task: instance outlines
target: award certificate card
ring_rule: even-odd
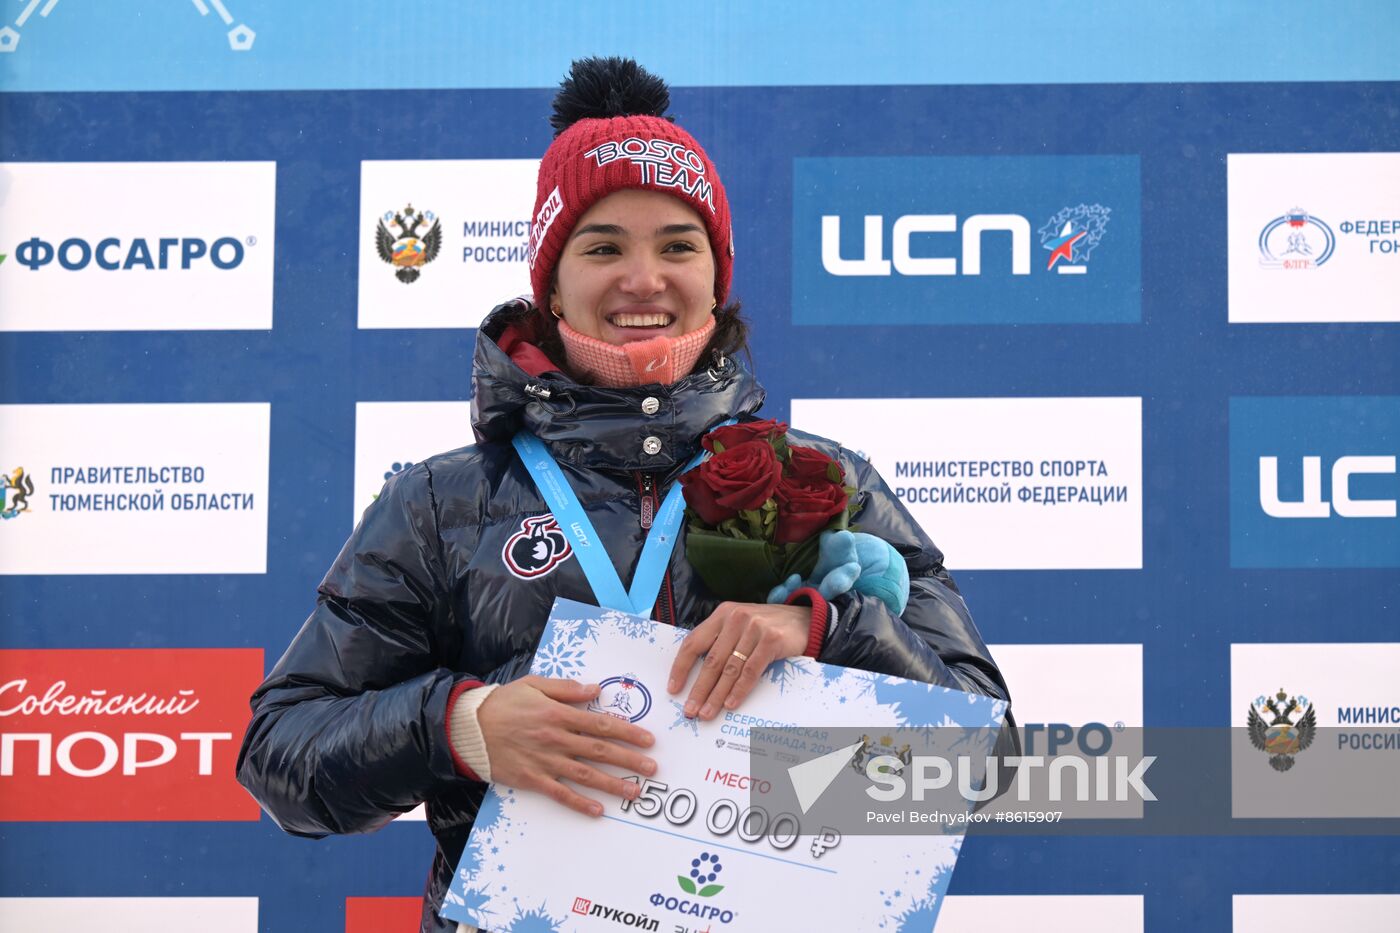
[[[969,731],[977,756],[990,754],[1006,703],[932,685],[795,658],[773,663],[741,707],[707,722],[682,716],[685,691],[672,698],[665,689],[670,666],[687,631],[614,610],[557,599],[531,668],[534,674],[601,684],[601,693],[587,708],[635,721],[657,738],[647,752],[659,765],[650,779],[599,766],[642,785],[642,795],[632,802],[585,787],[580,792],[604,803],[603,817],[586,817],[532,792],[494,786],[488,789],[441,913],[487,931],[767,931],[792,929],[932,931],[963,838],[954,829],[901,835],[840,832],[812,822],[789,786],[776,793],[789,771],[767,769],[773,780],[754,777],[751,755],[769,755],[749,743],[750,729],[812,727],[807,751],[836,761],[832,775],[865,750],[825,748],[820,727],[897,728],[955,726]],[[799,767],[823,767],[819,758]]]

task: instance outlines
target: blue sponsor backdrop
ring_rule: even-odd
[[[631,50],[679,83],[672,107],[720,165],[736,212],[736,292],[755,324],[755,354],[774,417],[786,418],[791,397],[1140,396],[1144,399],[1144,559],[1142,571],[962,573],[959,581],[991,642],[1143,642],[1147,725],[1227,724],[1231,641],[1394,641],[1397,573],[1357,567],[1298,570],[1268,555],[1232,570],[1232,510],[1257,501],[1257,486],[1232,480],[1231,420],[1241,405],[1272,397],[1400,395],[1400,333],[1394,325],[1229,326],[1226,322],[1225,153],[1400,150],[1393,4],[1365,6],[1344,16],[1285,2],[1247,16],[1201,3],[1170,5],[1135,19],[1070,16],[1068,4],[1023,4],[1003,48],[982,14],[954,4],[947,20],[884,24],[892,55],[846,12],[806,15],[759,56],[727,44],[721,3],[694,34],[727,50],[718,63],[639,19],[580,49],[600,28],[567,11],[558,38],[537,44],[523,14],[434,30],[444,12],[425,12],[360,39],[363,12],[333,12],[331,4],[230,4],[259,35],[247,53],[229,51],[223,26],[193,11],[159,43],[128,14],[103,42],[72,35],[60,54],[40,40],[108,17],[65,3],[25,24],[22,43],[0,60],[0,159],[26,161],[277,160],[276,312],[271,332],[40,333],[0,335],[0,403],[269,401],[273,404],[268,572],[265,576],[0,577],[0,647],[263,647],[273,662],[308,611],[315,586],[350,530],[355,402],[466,399],[473,331],[356,330],[356,253],[381,205],[358,205],[360,159],[539,157],[548,143],[548,85],[572,53]],[[1005,157],[1096,157],[1136,165],[1141,201],[1140,310],[1102,312],[1116,326],[917,324],[856,304],[843,319],[804,319],[794,292],[798,265],[819,263],[819,252],[793,258],[800,160],[951,156],[990,173]],[[266,819],[257,824],[10,824],[0,827],[0,896],[257,895],[263,931],[341,930],[346,896],[417,894],[433,847],[423,824],[393,824],[371,837],[308,842],[284,836]],[[1143,894],[1150,933],[1229,930],[1231,894],[1394,891],[1400,852],[1394,838],[1037,838],[969,840],[951,887],[954,894]],[[1124,178],[1110,171],[1080,194],[1011,208],[1038,229],[1059,207],[1124,198]],[[1280,433],[1281,497],[1297,499],[1301,445]],[[1247,408],[1240,440],[1258,454],[1270,412]],[[295,61],[323,23],[348,49]],[[1323,458],[1382,450],[1352,449],[1346,431],[1319,441]],[[912,53],[933,47],[956,50],[956,76]],[[929,207],[921,193],[898,212],[983,212],[982,206]],[[1269,83],[1087,83],[1266,79]],[[1031,280],[1046,260],[1035,236]],[[216,51],[190,51],[208,31]],[[896,191],[903,181],[879,176],[871,183]],[[6,261],[0,275],[28,273]]]

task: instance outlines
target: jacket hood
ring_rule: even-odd
[[[536,309],[522,298],[495,307],[478,330],[472,373],[472,425],[477,442],[507,443],[523,426],[545,443],[558,461],[589,469],[648,471],[668,475],[688,462],[699,449],[699,438],[722,421],[752,414],[761,407],[766,394],[753,375],[738,361],[726,358],[696,371],[670,386],[655,384],[626,389],[583,385],[558,370],[529,373],[522,366],[538,371],[543,355],[528,342],[528,322]]]

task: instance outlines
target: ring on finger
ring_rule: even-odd
[[[750,656],[736,649],[731,652],[732,656],[739,658],[741,662],[746,662]]]

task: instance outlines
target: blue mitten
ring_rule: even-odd
[[[872,535],[841,530],[822,533],[819,543],[819,559],[807,584],[795,573],[768,594],[768,603],[784,603],[792,592],[805,585],[816,587],[824,598],[831,599],[852,590],[881,599],[896,615],[901,614],[907,604],[909,589],[908,571],[903,557],[888,543]]]
[[[856,592],[880,598],[895,615],[901,615],[907,605],[910,588],[910,581],[907,566],[903,557],[892,545],[877,537],[867,534],[855,533],[857,556],[862,570],[854,585]]]

